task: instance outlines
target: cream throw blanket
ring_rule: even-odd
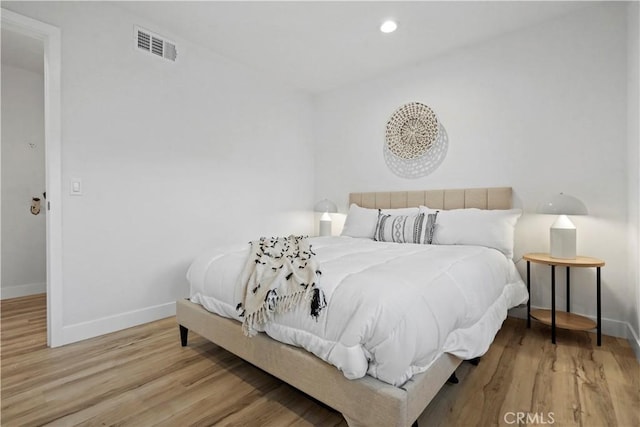
[[[244,318],[242,327],[245,336],[253,336],[258,332],[256,328],[270,321],[274,313],[289,311],[306,301],[310,301],[310,315],[317,318],[320,312],[326,305],[324,295],[318,287],[318,283],[321,272],[308,238],[301,236],[288,236],[290,237],[264,238],[250,242],[251,247],[248,259],[240,279],[242,288],[243,301],[236,306]]]

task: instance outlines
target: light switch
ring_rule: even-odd
[[[75,178],[71,180],[70,190],[70,194],[73,195],[82,195],[82,183],[81,179]]]

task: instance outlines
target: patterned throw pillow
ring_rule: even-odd
[[[433,225],[435,222],[435,215],[430,214],[429,217],[433,216],[433,219],[429,218],[429,220],[425,221],[426,214],[422,213],[415,215],[390,215],[380,212],[378,218],[374,240],[384,242],[407,243],[426,243],[425,235],[427,235],[429,242],[433,234]],[[427,232],[426,228],[432,221],[431,230]]]
[[[435,211],[435,213],[431,213],[427,215],[427,223],[425,229],[425,237],[423,243],[428,244],[432,244],[434,232],[435,229],[437,216],[439,211]]]

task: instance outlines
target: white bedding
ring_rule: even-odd
[[[485,353],[506,316],[508,309],[526,301],[529,295],[512,261],[497,250],[479,246],[404,244],[376,242],[372,240],[346,237],[319,237],[310,239],[322,272],[320,283],[328,304],[316,320],[310,316],[306,305],[293,311],[276,315],[273,322],[265,326],[264,332],[277,340],[304,348],[337,367],[351,380],[367,374],[399,387],[415,374],[426,370],[435,358],[443,352],[449,352],[463,359],[478,357]],[[200,304],[211,312],[241,321],[235,308],[241,297],[237,282],[249,252],[249,244],[213,250],[197,258],[190,267],[187,276],[191,285],[191,301]]]

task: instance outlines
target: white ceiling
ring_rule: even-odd
[[[325,91],[428,60],[447,51],[475,43],[583,8],[594,3],[554,1],[469,1],[465,2],[451,1],[375,2],[363,1],[288,1],[282,2],[260,1],[128,1],[110,3],[156,23],[149,30],[164,35],[168,32],[206,47],[220,54],[300,89],[315,92]],[[2,62],[37,72],[42,70],[42,42],[2,29]],[[397,20],[399,27],[394,34],[382,34],[378,26],[388,17]]]
[[[586,7],[584,2],[545,1],[539,2],[507,1],[479,1],[457,2],[448,1],[378,2],[359,1],[349,2],[310,1],[282,2],[209,1],[175,2],[138,1],[114,3],[157,24],[157,28],[147,28],[162,35],[167,30],[185,39],[199,43],[222,55],[305,90],[316,92],[324,91],[427,60],[446,51],[474,43]],[[387,18],[395,18],[400,26],[394,34],[384,34],[379,31],[380,24]]]

